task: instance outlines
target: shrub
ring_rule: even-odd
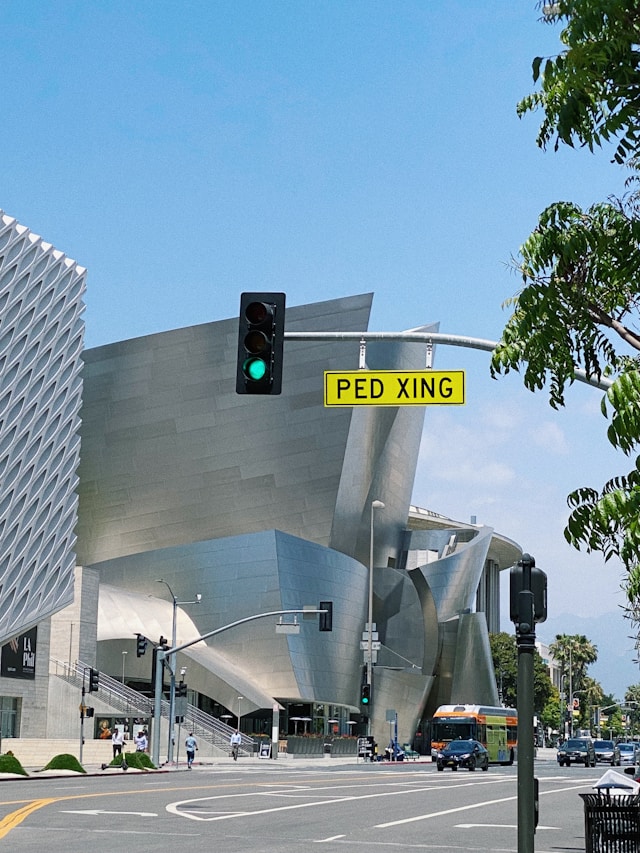
[[[29,776],[18,760],[11,752],[6,754],[0,755],[0,773],[11,773],[25,776]]]
[[[46,770],[67,770],[82,773],[86,773],[85,769],[81,765],[76,757],[70,754],[60,754],[53,757],[43,769]]]
[[[120,767],[124,758],[128,767],[144,770],[156,769],[149,756],[143,752],[132,752],[130,753],[124,753],[121,755],[115,756],[110,763],[109,766]]]

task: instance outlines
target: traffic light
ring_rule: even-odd
[[[176,685],[176,697],[187,697],[187,683],[181,682]]]
[[[99,671],[92,668],[90,668],[89,675],[89,692],[94,692],[98,691],[99,687],[99,678],[100,674]]]
[[[328,612],[319,614],[319,631],[324,632],[328,632],[332,631],[332,617],[333,601],[320,601],[318,610],[325,610]]]
[[[241,293],[238,344],[236,386],[236,393],[243,394],[277,395],[281,393],[283,358],[285,311],[285,293],[262,293]]]
[[[92,707],[86,707],[85,710],[85,716],[88,718],[92,718],[94,717],[95,709]]]
[[[369,707],[371,700],[371,685],[365,682],[361,685],[361,689],[360,704],[365,707]]]
[[[147,638],[139,633],[137,635],[136,654],[138,658],[142,656],[146,653],[147,645]]]

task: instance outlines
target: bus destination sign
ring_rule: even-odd
[[[370,405],[387,406],[463,405],[465,401],[465,370],[436,371],[428,369],[419,371],[383,370],[324,371],[324,407]]]

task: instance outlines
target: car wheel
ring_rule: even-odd
[[[468,769],[471,773],[472,772],[476,770],[476,762],[474,758],[470,758],[468,764]]]
[[[445,769],[444,768],[439,762],[437,765],[437,771],[441,772]]]
[[[489,767],[488,761],[482,768],[483,771],[488,771]]]
[[[458,770],[458,766],[456,765],[452,765],[452,772],[456,772]]]
[[[587,768],[591,766],[591,763],[589,757],[587,756],[584,761],[584,764]]]

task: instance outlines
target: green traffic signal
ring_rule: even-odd
[[[243,371],[245,375],[248,378],[254,381],[259,381],[263,379],[267,372],[267,364],[263,359],[252,357],[246,359],[243,364]]]

